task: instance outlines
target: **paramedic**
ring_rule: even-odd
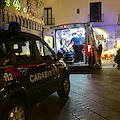
[[[81,56],[82,52],[81,53],[80,45],[82,44],[81,39],[77,34],[78,33],[73,33],[72,36],[73,36],[70,42],[70,45],[73,41],[73,47],[75,54],[75,58],[74,62],[79,62],[81,60]]]
[[[99,40],[98,42],[97,55],[98,63],[101,67],[101,59],[102,49],[102,45]]]

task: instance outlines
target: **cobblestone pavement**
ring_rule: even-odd
[[[103,61],[103,66],[101,70],[97,70],[92,74],[70,74],[70,78],[71,86],[70,94],[68,99],[60,99],[56,93],[53,94],[46,99],[41,102],[30,108],[28,113],[29,117],[29,120],[120,120],[120,71],[119,71],[114,67],[112,65],[110,61]]]

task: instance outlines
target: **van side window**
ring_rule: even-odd
[[[35,56],[32,45],[32,41],[29,41],[23,38],[24,37],[19,38],[21,37],[17,38],[14,38],[11,43],[12,43],[12,47],[14,51],[14,53],[16,57],[17,62],[21,62],[24,63],[24,62],[28,64],[28,63],[33,61],[34,59],[35,61]]]
[[[41,42],[40,41],[36,41],[37,46],[40,54],[41,55],[43,60],[51,60],[49,59],[53,60],[54,59],[53,54],[46,45],[45,45]]]

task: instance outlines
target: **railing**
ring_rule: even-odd
[[[44,18],[44,21],[45,25],[55,25],[55,18]]]
[[[93,15],[89,15],[89,21],[92,22],[104,22],[104,14],[91,14]]]

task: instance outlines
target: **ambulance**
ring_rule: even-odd
[[[74,61],[74,54],[75,56],[74,50],[72,44],[69,45],[71,38],[72,40],[72,35],[73,33],[77,33],[78,36],[80,36],[83,47],[84,47],[82,51],[83,57],[83,61],[78,63],[81,65],[83,65],[92,67],[96,65],[97,60],[96,43],[94,33],[92,28],[92,24],[90,23],[72,23],[70,24],[64,24],[56,26],[54,26],[50,28],[44,28],[43,33],[44,40],[49,44],[49,45],[56,53],[61,52],[63,53],[64,57],[65,58],[69,53],[69,56],[67,60],[63,59],[67,64],[69,62],[75,64]],[[66,51],[67,55],[65,53]]]

